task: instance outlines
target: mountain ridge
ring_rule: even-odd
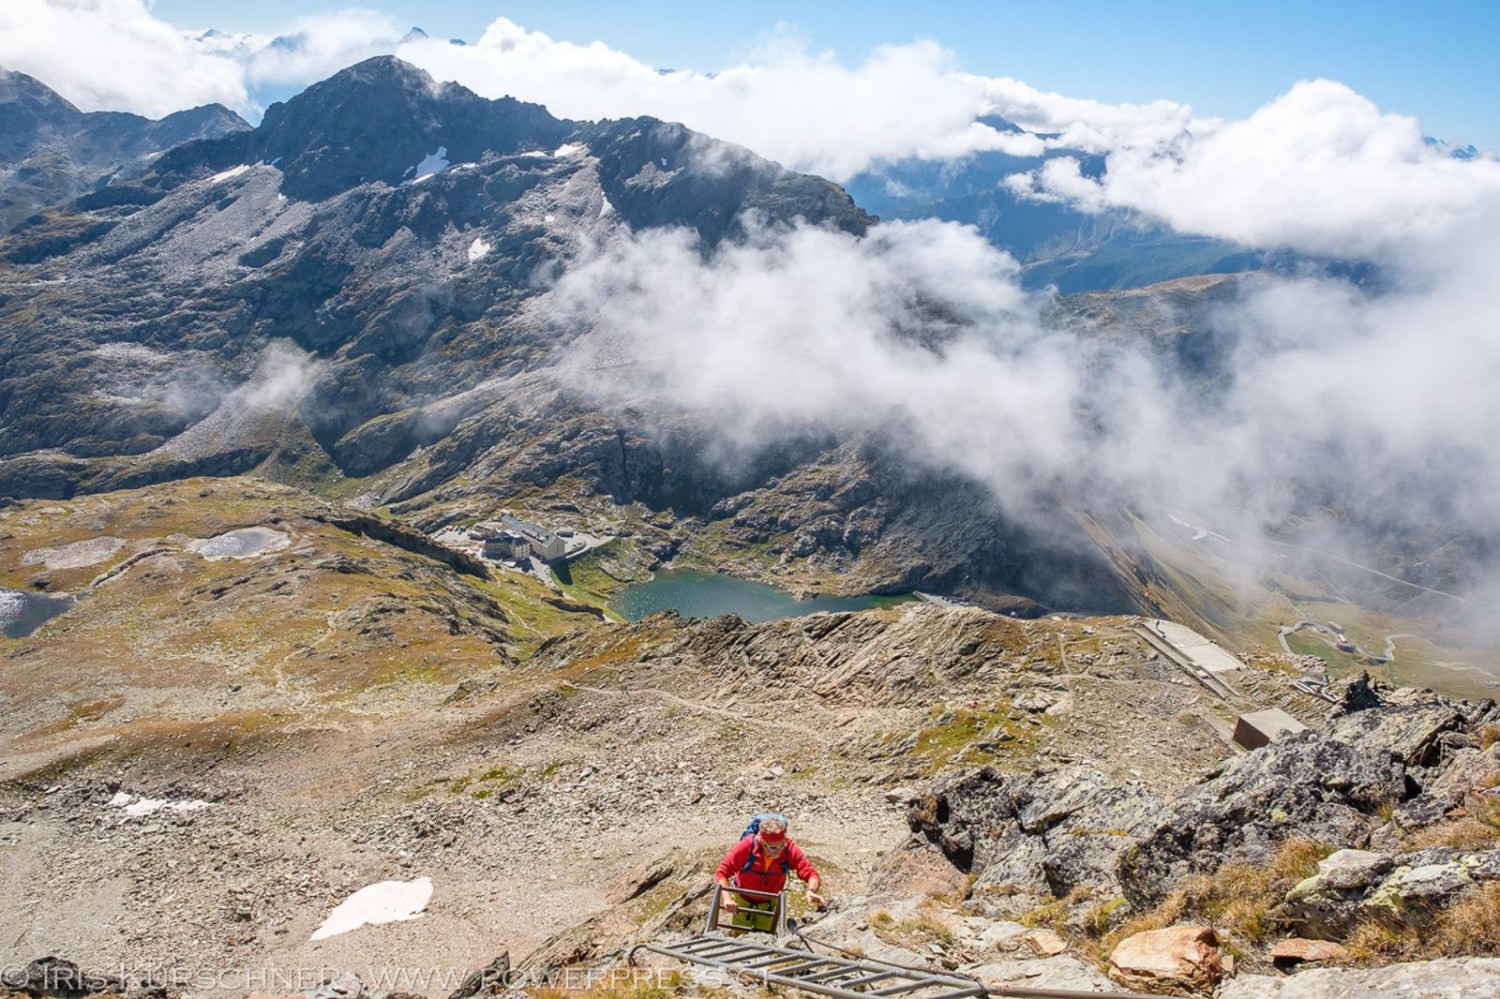
[[[154,155],[191,139],[247,129],[251,126],[229,109],[217,104],[176,112],[156,121],[124,112],[83,112],[43,83],[28,75],[0,67],[0,235],[10,230],[39,211],[105,185],[113,179],[143,173]]]

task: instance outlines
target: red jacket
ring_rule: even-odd
[[[716,870],[715,880],[726,879],[733,885],[757,891],[776,892],[782,891],[788,878],[784,870],[788,868],[806,883],[815,876],[821,877],[797,843],[788,840],[784,853],[785,866],[780,858],[772,859],[769,871],[764,870],[766,856],[756,836],[746,836],[730,849]],[[755,861],[750,870],[744,869],[753,856]]]

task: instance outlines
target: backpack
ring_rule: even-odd
[[[773,819],[779,820],[789,831],[789,821],[783,814],[772,812],[765,812],[754,815],[740,837],[741,841],[757,835],[762,820]],[[783,850],[780,859],[781,873],[785,875],[790,872],[787,850]],[[755,862],[755,857],[753,848],[741,871],[751,871]]]

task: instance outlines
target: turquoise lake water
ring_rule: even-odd
[[[805,615],[825,611],[852,611],[887,605],[909,599],[905,597],[873,596],[848,598],[821,596],[806,600],[797,600],[789,592],[767,584],[738,579],[730,576],[693,570],[660,571],[652,580],[621,590],[610,603],[611,608],[627,620],[634,621],[656,612],[674,610],[686,617],[704,618],[733,613],[752,623]]]

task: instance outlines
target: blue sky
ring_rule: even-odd
[[[500,15],[559,40],[583,43],[598,40],[658,67],[712,71],[743,60],[781,26],[821,51],[833,50],[845,64],[856,63],[878,45],[931,38],[955,53],[960,69],[989,76],[1011,76],[1044,90],[1116,103],[1168,99],[1189,104],[1201,115],[1242,118],[1304,78],[1325,77],[1345,83],[1390,112],[1417,116],[1428,134],[1500,150],[1500,75],[1493,49],[1500,36],[1500,4],[1465,0],[1425,3],[1266,0],[1260,3],[1148,2],[870,2],[858,4],[710,3],[574,3],[385,0],[360,5],[422,28],[434,36],[476,39]],[[276,32],[300,15],[349,7],[284,0],[203,4],[197,0],[156,0],[154,14],[179,26]]]

